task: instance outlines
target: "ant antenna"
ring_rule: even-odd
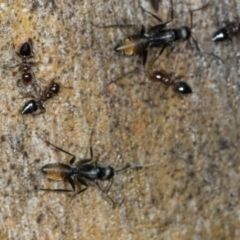
[[[141,6],[141,9],[145,12],[149,14],[151,16],[156,19],[160,22],[163,22],[163,20],[150,12],[145,9]]]
[[[118,170],[114,170],[114,172],[118,172],[123,171],[131,167],[131,164],[127,164],[126,166]]]
[[[140,26],[136,24],[116,24],[104,26],[100,26],[95,24],[92,22],[90,22],[91,25],[98,28],[115,28],[120,27],[118,28],[136,27],[136,28]]]
[[[131,168],[135,168],[139,169],[145,167],[150,167],[156,165],[160,163],[161,162],[157,161],[152,163],[146,164],[141,164],[143,165],[139,164],[138,166],[138,164],[130,166]]]
[[[108,83],[107,86],[113,83],[115,83],[121,79],[136,72],[140,70],[141,67],[137,67],[139,68],[136,68],[133,70],[129,72],[114,80]]]

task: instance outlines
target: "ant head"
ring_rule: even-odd
[[[179,29],[178,33],[179,37],[178,35],[179,40],[180,40],[184,41],[189,39],[191,36],[191,29],[189,27],[185,26],[184,26],[180,28]]]
[[[38,104],[35,100],[31,100],[27,102],[24,106],[21,113],[24,114],[30,114],[36,112],[38,109]]]
[[[25,44],[24,42],[20,48],[19,53],[22,57],[27,57],[31,56],[31,47],[29,43],[30,42],[25,42]]]
[[[192,90],[190,86],[185,82],[177,82],[176,85],[176,90],[178,93],[185,94],[191,94],[192,92]]]
[[[228,35],[225,29],[221,29],[216,32],[215,33],[212,38],[212,41],[217,42],[223,41],[227,39],[228,39]]]
[[[114,170],[113,167],[107,166],[109,167],[102,168],[101,172],[102,176],[103,181],[104,180],[108,180],[112,178],[113,178],[114,174]]]

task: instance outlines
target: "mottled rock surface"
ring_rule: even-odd
[[[213,0],[213,4],[203,11],[194,14],[194,36],[203,52],[213,52],[223,58],[225,64],[211,56],[198,53],[193,42],[176,44],[172,52],[167,51],[154,63],[154,70],[163,69],[174,77],[180,76],[192,87],[194,94],[184,97],[174,94],[171,88],[166,90],[161,84],[149,82],[144,71],[122,79],[116,85],[107,83],[140,65],[141,57],[125,58],[115,53],[113,49],[117,42],[130,34],[138,33],[142,22],[147,26],[158,23],[142,11],[141,6],[153,12],[148,1],[132,1],[123,0],[117,1],[96,0],[84,1],[12,1],[0,2],[1,56],[1,115],[0,137],[1,157],[0,182],[0,239],[87,239],[131,239],[138,240],[153,239],[160,240],[240,239],[240,210],[239,197],[240,167],[239,152],[240,124],[239,101],[240,92],[239,75],[240,54],[239,38],[233,38],[231,43],[214,45],[211,41],[212,33],[227,22],[236,20],[240,15],[240,3],[235,0],[230,2]],[[148,164],[159,160],[158,165],[138,170],[129,170],[117,173],[113,185],[109,194],[118,205],[116,209],[112,209],[111,205],[97,187],[90,187],[83,195],[77,196],[70,204],[71,194],[36,192],[36,188],[70,188],[68,183],[47,180],[42,174],[40,170],[43,165],[55,162],[69,163],[70,157],[46,145],[45,139],[77,155],[78,159],[89,157],[90,138],[93,131],[92,143],[95,159],[99,157],[99,164],[112,166],[119,169],[128,163],[137,164]],[[21,108],[28,99],[21,94],[27,88],[20,88],[15,84],[21,75],[17,68],[10,69],[3,66],[14,66],[21,62],[15,52],[29,37],[33,40],[34,59],[30,60],[38,63],[31,67],[41,88],[53,79],[73,89],[63,87],[59,95],[46,102],[46,113],[36,116],[20,115]],[[207,2],[190,0],[174,4],[174,20],[170,27],[189,25],[190,19],[189,10],[202,6]],[[105,29],[93,27],[90,22],[102,25],[130,23],[139,23],[139,29],[121,28]],[[157,14],[164,20],[169,20],[170,5],[168,1],[163,1]],[[158,49],[150,51],[149,60],[153,59],[159,53]]]

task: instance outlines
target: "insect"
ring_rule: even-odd
[[[192,36],[193,20],[193,13],[205,9],[208,5],[208,4],[200,8],[196,9],[190,11],[191,23],[190,27],[184,26],[177,28],[167,28],[173,20],[173,9],[171,12],[171,20],[163,23],[161,19],[153,14],[143,9],[146,12],[156,19],[161,23],[157,25],[150,27],[147,33],[144,24],[142,26],[139,34],[132,35],[124,39],[117,44],[114,49],[115,51],[120,53],[125,56],[131,56],[138,55],[142,56],[142,65],[145,66],[147,60],[148,52],[148,48],[154,48],[161,47],[159,55],[161,55],[165,48],[168,46],[174,47],[175,41],[188,41],[191,37],[198,51],[202,53],[198,45],[196,39]],[[122,27],[136,27],[137,25],[130,24],[128,25],[115,25],[103,26],[99,28]],[[205,53],[211,55],[221,59],[220,57],[216,56],[212,53]]]
[[[182,81],[177,81],[169,77],[169,75],[163,70],[150,72],[149,70],[145,70],[146,73],[150,81],[155,82],[160,82],[164,84],[164,85],[168,87],[172,86],[175,92],[182,94],[188,94],[192,93],[192,89],[191,88],[186,82]],[[133,70],[114,80],[109,83],[108,84],[108,85],[114,83],[115,83],[124,77],[133,74],[141,69],[139,68],[137,68]],[[154,64],[154,60],[151,64],[152,65]]]
[[[65,180],[68,181],[72,189],[46,189],[42,188],[38,189],[43,191],[66,192],[75,192],[71,199],[77,195],[82,193],[88,189],[90,183],[96,185],[106,196],[112,203],[114,208],[115,204],[113,200],[108,194],[112,186],[115,173],[125,170],[133,166],[129,164],[119,170],[115,170],[112,166],[99,166],[95,160],[95,163],[91,163],[93,159],[93,150],[90,146],[90,159],[82,159],[75,164],[76,159],[75,155],[59,147],[58,147],[47,141],[46,142],[50,145],[62,152],[72,157],[70,160],[70,164],[57,163],[53,163],[49,164],[43,166],[41,170],[45,174],[47,178],[57,181],[61,181]],[[108,185],[106,190],[102,190],[99,184],[99,181],[110,181],[110,184]],[[76,192],[76,183],[79,183],[84,186],[84,188]],[[145,165],[137,165],[132,167],[139,168],[146,166],[149,166],[157,164],[157,162],[151,164]]]
[[[21,87],[21,83],[25,84],[23,85],[28,85],[32,83],[33,77],[31,71],[31,66],[37,63],[32,62],[28,62],[29,57],[30,58],[33,58],[33,53],[31,47],[32,40],[30,38],[28,41],[22,44],[19,50],[19,52],[16,52],[17,56],[21,58],[22,62],[15,66],[10,67],[10,68],[14,68],[19,67],[19,69],[22,73],[22,78],[17,81],[17,86]]]
[[[163,70],[159,71],[155,71],[149,74],[149,79],[153,82],[160,82],[166,85],[167,86],[173,86],[175,92],[182,94],[188,94],[192,93],[192,89],[191,88],[186,82],[182,81],[176,81],[170,78],[167,73]]]
[[[231,41],[231,37],[240,33],[240,24],[235,22],[230,22],[224,27],[215,32],[212,38],[212,41],[217,42],[225,41],[227,40]]]
[[[31,114],[35,112],[36,112],[39,108],[40,112],[39,114],[44,113],[46,110],[44,104],[45,101],[52,98],[59,93],[60,89],[60,84],[53,81],[51,81],[48,87],[42,92],[40,88],[39,92],[39,96],[37,99],[35,96],[31,95],[28,94],[28,96],[35,98],[35,101],[34,99],[30,100],[26,103],[25,104],[22,110],[22,114]]]

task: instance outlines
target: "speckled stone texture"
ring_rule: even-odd
[[[0,2],[0,13],[1,85],[0,89],[1,105],[0,145],[1,151],[0,186],[0,239],[83,240],[99,239],[138,240],[201,240],[240,239],[240,210],[239,197],[240,193],[239,128],[240,123],[239,106],[240,87],[239,80],[240,49],[238,37],[232,39],[232,43],[215,44],[211,42],[212,33],[227,22],[240,20],[240,1],[213,0],[206,10],[194,14],[194,36],[203,52],[213,52],[223,58],[225,64],[209,55],[198,53],[193,43],[176,43],[173,52],[167,51],[154,63],[153,70],[161,69],[189,83],[195,93],[184,97],[174,94],[171,88],[166,90],[161,84],[149,82],[144,71],[122,79],[116,84],[106,85],[111,81],[138,66],[142,59],[138,57],[128,58],[116,54],[113,49],[118,41],[131,34],[138,33],[142,22],[147,26],[157,24],[157,20],[144,13],[140,7],[153,11],[148,1],[127,0],[111,1],[102,0],[74,1],[15,1],[9,0]],[[118,170],[128,163],[137,164],[148,164],[159,160],[158,165],[137,170],[132,169],[117,173],[112,187],[109,193],[118,206],[114,209],[98,188],[90,187],[83,195],[77,196],[70,204],[71,194],[37,192],[36,188],[70,188],[68,183],[50,181],[43,176],[40,170],[43,165],[56,162],[69,163],[70,157],[46,145],[45,139],[77,155],[78,159],[89,157],[90,138],[93,131],[92,143],[95,159],[99,157],[99,164],[112,166]],[[27,88],[20,88],[15,84],[21,75],[17,68],[6,68],[22,62],[15,53],[29,37],[33,40],[34,59],[30,60],[38,63],[31,67],[37,82],[42,88],[53,79],[70,88],[63,87],[59,95],[46,102],[46,113],[36,116],[21,116],[20,111],[27,99],[20,92],[25,92]],[[175,27],[189,25],[190,19],[189,10],[198,8],[208,2],[189,0],[180,2],[174,1],[174,20],[170,26]],[[139,24],[139,29],[123,28],[102,29],[94,27],[91,23],[102,25],[132,23]],[[170,19],[170,1],[162,1],[156,14],[164,20]],[[158,53],[158,49],[150,51],[149,60],[154,58]]]

